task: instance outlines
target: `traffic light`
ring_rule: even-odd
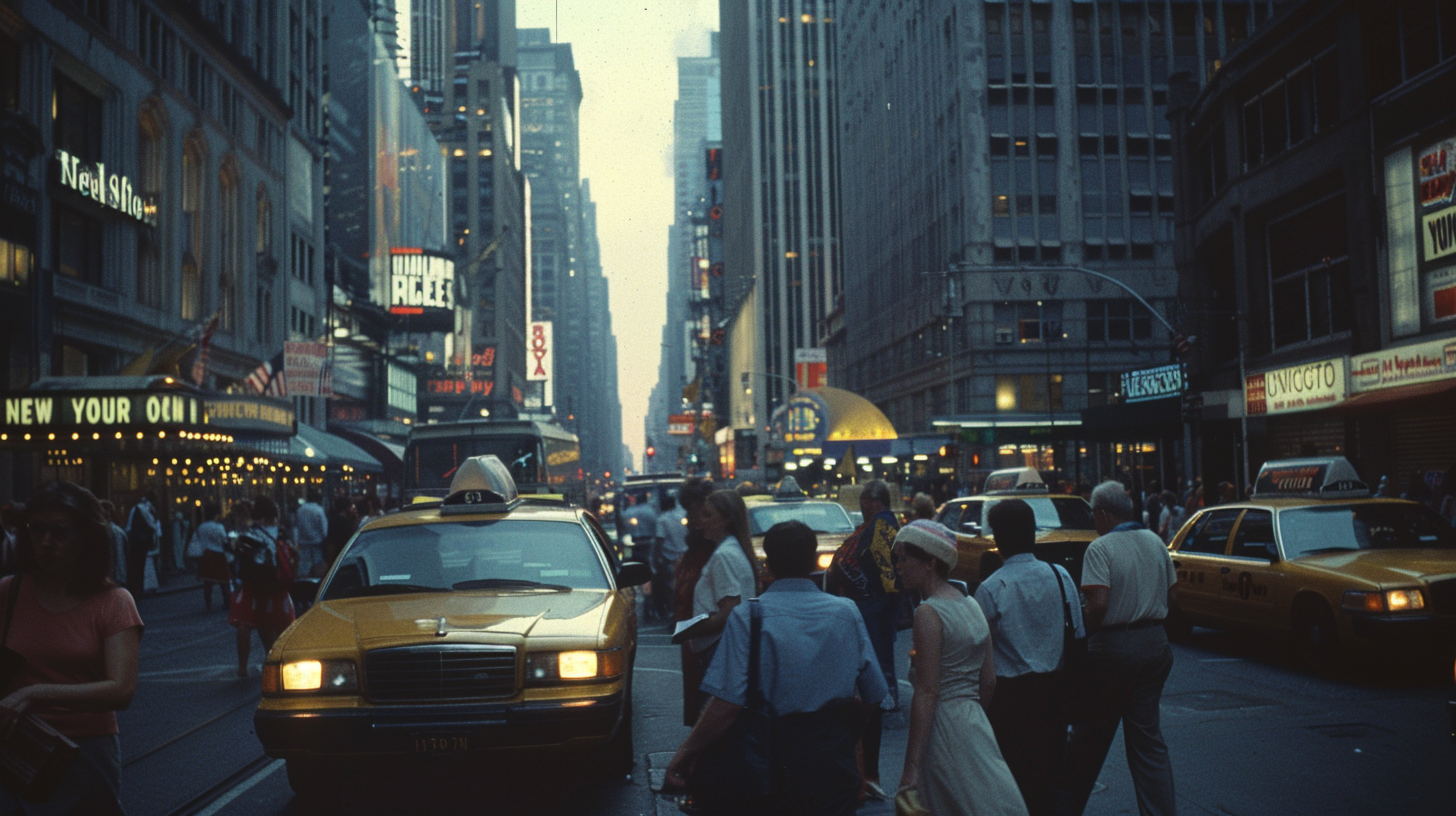
[[[1191,351],[1193,344],[1197,338],[1179,334],[1174,337],[1174,342],[1176,354],[1180,357],[1186,357]]]
[[[610,480],[612,475],[610,471],[605,471],[604,474],[604,478],[608,480]]]
[[[957,447],[953,444],[941,445],[938,452],[940,457],[945,458],[955,458],[957,455]]]
[[[655,447],[649,445],[646,449],[646,456],[650,459],[655,457]]]

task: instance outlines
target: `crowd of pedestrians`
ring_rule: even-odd
[[[675,497],[687,524],[680,556],[661,546],[672,528],[658,524],[654,564],[671,561],[672,615],[689,640],[683,647],[684,723],[693,729],[668,765],[664,791],[685,793],[683,810],[694,813],[851,814],[861,801],[892,795],[880,784],[879,753],[883,713],[900,708],[893,647],[913,599],[909,729],[905,761],[895,794],[898,813],[1080,815],[1118,729],[1122,727],[1140,814],[1175,813],[1171,764],[1157,712],[1173,657],[1162,625],[1174,576],[1166,541],[1200,496],[1201,484],[1165,491],[1153,483],[1136,492],[1113,480],[1088,491],[1099,535],[1087,551],[1080,587],[1066,570],[1032,555],[1037,526],[1031,505],[1016,498],[1000,499],[986,512],[1005,563],[968,596],[948,579],[957,562],[956,537],[913,500],[903,527],[884,482],[867,482],[860,493],[864,522],[837,548],[820,590],[813,582],[815,535],[799,522],[783,522],[765,533],[766,575],[756,575],[740,496],[691,479]],[[739,783],[724,783],[730,770]]]

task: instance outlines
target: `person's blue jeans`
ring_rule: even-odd
[[[894,657],[894,649],[901,602],[901,596],[897,593],[873,595],[856,602],[867,630],[879,664],[891,695],[898,707],[898,693]]]

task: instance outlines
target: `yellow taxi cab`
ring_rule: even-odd
[[[855,531],[855,526],[841,504],[832,501],[812,499],[800,488],[794,477],[786,477],[775,486],[771,494],[746,497],[749,525],[753,547],[761,566],[765,563],[763,540],[768,530],[780,522],[795,520],[802,522],[815,532],[817,541],[817,569],[820,573],[828,568],[835,552],[848,536]]]
[[[1456,528],[1421,503],[1373,496],[1347,459],[1333,457],[1270,461],[1260,471],[1250,500],[1202,509],[1183,526],[1170,545],[1177,576],[1169,612],[1169,633],[1184,636],[1192,625],[1247,629],[1294,635],[1297,648],[1306,658],[1329,658],[1341,643],[1413,640],[1449,647],[1456,622]]]
[[[315,605],[282,634],[266,659],[255,730],[268,756],[286,760],[289,782],[299,795],[319,795],[362,762],[419,758],[431,763],[539,751],[561,759],[588,756],[606,772],[625,773],[633,766],[631,698],[637,622],[632,588],[651,579],[648,565],[619,561],[604,532],[591,514],[563,503],[519,496],[506,468],[495,456],[479,456],[462,463],[444,500],[413,504],[364,526],[349,542],[322,583]]]
[[[1079,581],[1083,557],[1088,545],[1098,536],[1089,504],[1079,495],[1051,493],[1037,470],[1029,467],[994,471],[987,476],[982,494],[948,501],[938,511],[937,520],[956,533],[958,562],[949,578],[964,581],[972,592],[987,577],[1002,565],[1003,560],[995,544],[994,533],[987,521],[989,508],[998,501],[1009,498],[1021,499],[1031,506],[1036,520],[1036,540],[1033,551],[1038,559],[1063,566],[1075,581]]]

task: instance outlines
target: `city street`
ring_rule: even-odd
[[[1449,669],[1412,668],[1412,660],[1353,658],[1333,675],[1317,675],[1295,668],[1280,643],[1198,629],[1189,644],[1175,645],[1176,663],[1162,705],[1182,812],[1215,814],[1456,813],[1456,778],[1449,773],[1456,750],[1448,739],[1444,707],[1451,684]],[[304,814],[290,791],[282,763],[264,757],[251,729],[261,655],[255,642],[251,678],[235,678],[233,637],[222,610],[204,614],[199,590],[143,598],[140,607],[148,626],[142,645],[140,687],[131,708],[121,714],[125,807],[133,816]],[[666,627],[648,627],[641,632],[634,693],[637,766],[631,779],[589,782],[584,767],[567,761],[534,768],[503,761],[478,773],[430,772],[426,769],[362,769],[352,790],[340,791],[339,812],[676,814],[675,803],[652,792],[671,753],[687,731],[680,723],[678,650],[667,642]],[[1120,744],[1114,745],[1087,814],[1135,814],[1136,806]],[[882,761],[887,781],[894,782],[902,761],[906,731],[887,730]],[[866,816],[893,813],[890,803],[871,803],[859,810]],[[900,677],[908,664],[908,632],[899,641]]]

